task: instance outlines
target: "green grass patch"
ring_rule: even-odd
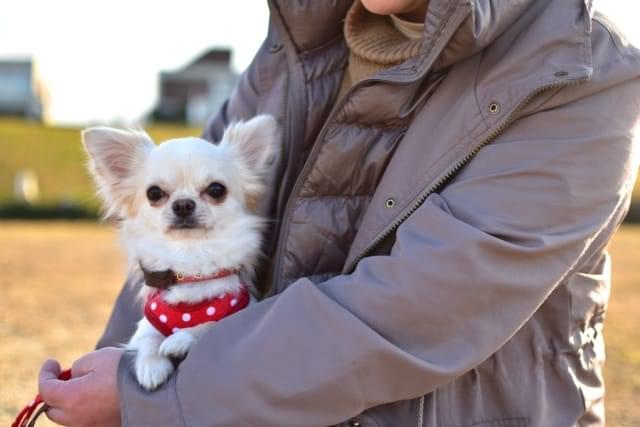
[[[86,171],[86,156],[81,144],[80,134],[81,128],[61,127],[53,127],[18,119],[0,118],[0,192],[0,205],[7,205],[13,199],[13,181],[17,172],[24,169],[33,170],[37,174],[40,194],[37,205],[44,210],[56,207],[79,206],[93,212],[97,211],[99,202],[94,193],[94,187]],[[172,138],[188,136],[200,136],[201,129],[175,125],[156,125],[145,129],[157,142]]]

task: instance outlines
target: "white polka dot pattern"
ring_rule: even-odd
[[[249,301],[249,293],[244,287],[240,292],[223,294],[197,303],[191,303],[169,304],[163,298],[163,293],[157,292],[149,295],[145,303],[144,310],[145,317],[163,336],[168,336],[186,328],[190,328],[206,322],[216,321],[235,313],[248,305]]]

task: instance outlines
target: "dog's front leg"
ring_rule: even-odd
[[[165,337],[150,324],[145,317],[138,323],[138,327],[126,348],[137,350],[135,361],[135,369],[136,377],[140,385],[147,390],[150,391],[155,389],[165,382],[174,370],[173,364],[169,358],[160,354],[159,350],[162,342]]]
[[[180,358],[186,355],[195,342],[213,325],[217,322],[208,322],[189,328],[182,329],[165,338],[160,346],[159,351],[160,354],[167,357],[175,357]]]

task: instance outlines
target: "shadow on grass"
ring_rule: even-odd
[[[636,223],[636,224],[640,223],[640,201],[636,201],[631,203],[630,209],[625,219],[625,223]]]
[[[71,220],[78,219],[97,220],[99,217],[98,209],[73,203],[56,203],[31,205],[26,203],[11,201],[0,205],[0,219],[46,220],[51,219],[67,219]]]

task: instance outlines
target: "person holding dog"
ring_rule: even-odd
[[[258,212],[273,220],[264,241],[264,261],[255,279],[265,298],[215,325],[195,346],[167,383],[152,393],[142,391],[129,371],[132,355],[112,347],[129,339],[141,314],[133,286],[124,287],[97,350],[76,361],[71,382],[56,381],[60,366],[49,360],[41,370],[40,389],[51,419],[64,425],[313,426],[547,426],[600,425],[604,424],[603,347],[602,328],[610,285],[610,261],[605,248],[627,212],[638,163],[636,135],[640,117],[640,54],[585,0],[501,1],[477,0],[357,0],[353,2],[270,1],[271,24],[266,40],[220,113],[211,120],[203,136],[215,143],[228,123],[266,113],[275,116],[282,127],[282,153]]]

